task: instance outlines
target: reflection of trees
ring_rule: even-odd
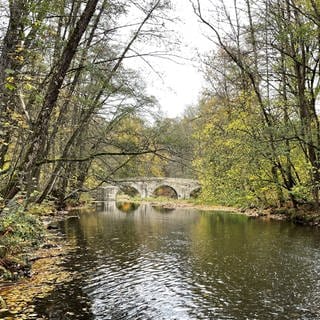
[[[51,319],[55,319],[59,320],[64,318],[67,311],[72,312],[77,319],[90,320],[93,316],[90,311],[90,299],[82,289],[86,287],[88,283],[88,277],[95,277],[102,265],[118,265],[119,270],[125,270],[128,264],[137,264],[140,254],[138,249],[141,244],[142,237],[138,233],[135,225],[131,219],[126,219],[126,215],[119,215],[115,212],[79,212],[80,219],[76,217],[66,220],[62,226],[62,230],[68,240],[74,249],[68,256],[63,265],[66,269],[76,273],[77,276],[69,282],[60,285],[47,297],[37,303],[39,314],[45,314]],[[80,314],[78,310],[82,310]]]
[[[169,208],[161,206],[152,206],[152,208],[156,211],[160,213],[170,213],[176,210],[173,208]]]
[[[84,287],[86,278],[82,271],[85,269],[95,270],[96,266],[96,260],[94,254],[91,252],[86,250],[88,243],[77,217],[73,217],[62,222],[62,232],[65,234],[68,241],[74,250],[71,251],[63,263],[63,268],[78,276],[74,276],[72,280],[65,283],[58,284],[55,290],[50,293],[50,295],[36,302],[37,307],[35,311],[40,315],[45,315],[50,319],[61,320],[66,318],[66,313],[74,314],[75,319],[84,320],[90,320],[94,318],[90,310],[91,303],[89,298],[82,288]]]
[[[199,213],[188,210],[176,210],[167,216],[149,207],[141,205],[134,213],[126,215],[116,209],[108,211],[80,213],[80,219],[72,218],[64,223],[64,230],[68,238],[73,240],[74,252],[65,262],[66,269],[77,271],[77,278],[56,289],[40,306],[50,310],[51,314],[61,314],[60,310],[76,310],[80,305],[84,306],[86,302],[79,302],[78,296],[84,301],[88,301],[88,297],[82,291],[83,286],[93,301],[107,299],[106,305],[113,306],[112,299],[105,296],[119,289],[131,302],[136,293],[131,285],[131,278],[137,273],[144,274],[144,268],[167,259],[169,268],[165,270],[184,287],[188,288],[188,296],[197,307],[197,312],[204,318],[266,318],[274,308],[288,307],[291,311],[297,306],[316,305],[316,291],[309,288],[319,289],[315,277],[317,259],[312,254],[317,252],[318,246],[312,242],[320,239],[304,233],[304,229],[297,228],[289,224],[264,222],[259,220],[251,220],[241,215],[221,213]],[[84,313],[83,319],[90,319],[90,312]],[[301,296],[308,297],[308,302],[301,301]],[[113,312],[120,311],[114,306]],[[217,314],[209,314],[214,309]],[[271,301],[267,305],[264,301]],[[64,319],[57,317],[51,319]]]
[[[278,308],[286,307],[292,310],[301,303],[298,297],[308,295],[309,289],[314,281],[314,277],[303,259],[296,259],[297,252],[301,256],[301,243],[298,238],[291,238],[290,234],[298,234],[291,229],[298,229],[290,224],[251,220],[239,215],[230,215],[223,213],[216,213],[212,214],[204,213],[193,227],[191,234],[192,242],[190,256],[192,282],[200,284],[204,289],[214,293],[206,298],[209,305],[221,307],[222,314],[237,318],[242,317],[254,317],[266,315]],[[304,282],[297,285],[301,278],[301,269],[306,271]],[[290,240],[299,242],[297,248]],[[299,294],[294,295],[292,291],[299,291]],[[262,301],[270,301],[269,306]],[[288,307],[288,296],[291,300]]]
[[[106,213],[90,214],[86,214],[81,217],[80,224],[83,234],[87,242],[87,249],[97,256],[93,259],[99,263],[104,263],[105,256],[111,259],[117,258],[116,259],[119,263],[134,260],[140,255],[131,254],[129,258],[125,253],[128,251],[133,252],[138,252],[138,248],[140,244],[140,236],[137,231],[135,226],[129,216],[120,216],[121,212],[104,212]],[[102,261],[98,260],[100,255]]]

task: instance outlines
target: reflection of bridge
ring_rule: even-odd
[[[107,185],[101,187],[97,190],[96,199],[98,201],[102,201],[115,200],[118,192],[123,188],[128,187],[135,189],[139,194],[141,198],[145,198],[153,196],[156,190],[161,187],[168,187],[172,189],[175,193],[178,199],[188,199],[193,192],[200,189],[200,185],[198,181],[192,179],[170,178],[144,177],[140,178],[124,179],[117,180]]]

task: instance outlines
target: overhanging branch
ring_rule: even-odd
[[[85,157],[79,158],[63,158],[65,157],[53,159],[44,159],[38,162],[37,163],[38,166],[45,164],[47,164],[59,162],[84,162],[92,160],[95,158],[102,156],[137,156],[147,154],[155,154],[159,155],[158,152],[164,151],[168,151],[164,148],[160,148],[162,149],[149,150],[151,149],[146,150],[136,151],[130,151],[110,152],[100,152],[89,155]]]

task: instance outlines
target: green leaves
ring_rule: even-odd
[[[11,75],[15,73],[16,72],[12,69],[7,69],[9,68],[5,69],[5,73],[8,75]]]
[[[33,247],[34,245],[39,244],[44,235],[43,230],[42,224],[34,217],[28,214],[23,213],[23,206],[17,202],[18,203],[13,204],[13,202],[10,207],[6,207],[3,211],[5,215],[0,219],[0,234],[3,234],[0,238],[0,245],[6,247],[6,254],[15,254],[19,252],[22,248],[25,250],[29,247]]]

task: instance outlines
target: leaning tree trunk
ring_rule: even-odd
[[[10,17],[6,33],[2,43],[0,59],[0,170],[5,165],[5,157],[8,150],[12,128],[12,120],[10,114],[15,110],[16,98],[16,84],[19,71],[22,67],[23,59],[18,59],[21,55],[20,50],[21,42],[23,38],[23,28],[24,18],[26,14],[26,5],[24,0],[20,0],[14,2],[10,1],[9,9],[10,11]]]
[[[39,161],[47,156],[44,154],[50,120],[50,119],[58,98],[60,90],[70,65],[75,55],[81,39],[88,26],[91,19],[94,13],[99,0],[89,0],[83,12],[69,38],[60,58],[60,62],[57,66],[49,83],[42,107],[39,113],[33,128],[33,132],[29,139],[28,148],[18,169],[18,173],[21,177],[21,181],[29,194],[34,188],[34,178],[37,176]],[[6,191],[12,197],[15,192]],[[12,187],[17,190],[16,186],[10,186],[10,190]],[[17,184],[18,180],[14,183]]]

